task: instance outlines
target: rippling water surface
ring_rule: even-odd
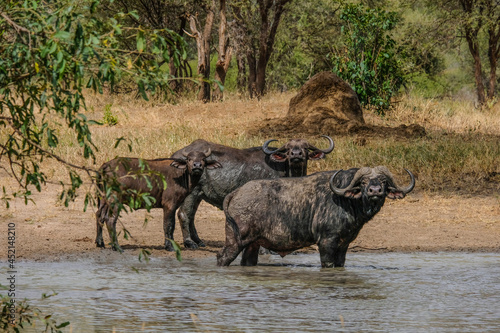
[[[500,254],[454,253],[417,253],[413,254],[395,253],[348,253],[345,269],[321,269],[318,254],[289,255],[283,259],[278,256],[262,256],[258,267],[242,267],[235,265],[223,268],[216,267],[214,258],[178,261],[167,258],[154,258],[147,264],[139,263],[136,257],[122,256],[117,260],[103,259],[49,263],[18,262],[17,295],[53,315],[59,322],[70,321],[72,326],[66,328],[68,332],[216,332],[377,332],[500,332]],[[59,293],[45,300],[41,300],[41,293]]]

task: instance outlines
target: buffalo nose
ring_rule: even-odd
[[[368,195],[381,195],[382,193],[382,187],[378,185],[373,185],[368,188]]]
[[[193,168],[202,168],[202,163],[200,162],[194,162],[193,164]]]
[[[302,150],[292,150],[291,153],[291,157],[302,157],[303,153]]]

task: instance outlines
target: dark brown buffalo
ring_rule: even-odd
[[[139,193],[147,193],[155,199],[155,204],[150,208],[163,208],[163,223],[165,238],[165,249],[173,250],[172,243],[167,239],[173,239],[173,227],[175,223],[175,212],[188,194],[197,184],[205,169],[213,169],[220,168],[221,164],[216,161],[206,159],[211,153],[209,148],[202,151],[192,151],[178,158],[174,158],[150,160],[140,160],[136,158],[116,158],[103,164],[100,169],[102,177],[100,184],[100,192],[99,205],[96,215],[97,232],[96,241],[97,247],[104,247],[102,231],[103,224],[106,223],[113,250],[121,250],[117,242],[116,225],[118,217],[117,206],[112,203],[118,201],[124,204],[129,203],[131,198]],[[108,202],[105,198],[107,183],[117,181],[121,191],[111,196]],[[143,204],[141,207],[134,207],[134,209],[145,208]]]
[[[218,255],[218,266],[227,266],[243,251],[241,265],[257,265],[260,246],[276,252],[283,256],[295,250],[314,244],[318,245],[322,267],[344,267],[346,252],[349,245],[357,236],[364,224],[380,211],[386,198],[395,199],[402,198],[415,187],[415,177],[407,170],[411,180],[410,186],[404,188],[397,186],[392,175],[386,167],[380,167],[321,172],[301,178],[286,178],[267,180],[257,180],[249,182],[227,196],[224,202],[224,211],[226,215],[226,239],[224,248]]]
[[[205,245],[198,235],[194,223],[194,218],[199,204],[203,200],[221,209],[225,197],[234,190],[251,180],[303,176],[307,174],[307,167],[308,161],[321,159],[334,150],[334,142],[329,136],[322,136],[328,140],[329,147],[325,149],[320,149],[310,144],[306,139],[295,139],[291,140],[279,148],[270,148],[269,144],[275,140],[267,140],[262,147],[257,147],[245,149],[238,149],[202,140],[197,140],[172,155],[172,157],[178,157],[187,152],[209,146],[215,159],[222,164],[223,169],[209,170],[203,174],[196,188],[188,195],[178,211],[178,217],[181,224],[185,248],[197,248]]]

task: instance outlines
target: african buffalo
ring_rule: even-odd
[[[292,139],[280,148],[270,148],[269,144],[275,140],[267,140],[262,147],[257,147],[245,149],[238,149],[202,140],[197,140],[173,154],[172,157],[178,157],[187,152],[198,149],[202,146],[209,146],[215,159],[223,165],[223,170],[208,170],[201,178],[196,188],[188,195],[178,211],[178,217],[181,224],[185,248],[197,248],[205,245],[198,235],[194,223],[194,216],[201,201],[203,200],[221,209],[225,197],[234,190],[251,180],[302,176],[306,175],[308,160],[317,160],[323,158],[334,149],[334,142],[329,136],[322,136],[329,141],[329,147],[325,149],[318,149],[303,139]]]
[[[227,266],[243,251],[241,265],[250,266],[257,264],[260,245],[283,256],[295,250],[314,244],[318,245],[322,267],[343,267],[348,246],[357,236],[362,227],[382,208],[386,197],[393,199],[402,198],[415,187],[415,179],[411,172],[407,170],[411,180],[410,186],[403,188],[397,186],[392,175],[386,167],[381,166],[373,168],[368,167],[317,173],[305,177],[290,179],[257,180],[249,182],[227,196],[224,202],[224,211],[226,215],[226,237],[225,246],[217,256],[217,265]]]
[[[98,209],[96,213],[97,235],[95,241],[98,247],[104,247],[102,232],[103,223],[106,223],[113,249],[122,251],[117,242],[116,225],[119,213],[117,212],[118,206],[112,203],[118,201],[127,205],[131,198],[140,193],[148,193],[156,200],[151,208],[163,208],[163,223],[165,238],[165,248],[173,251],[173,247],[169,239],[173,239],[173,233],[174,229],[169,227],[175,225],[175,212],[184,199],[197,184],[205,169],[213,169],[220,168],[221,164],[216,161],[206,159],[211,155],[210,148],[203,151],[197,150],[187,153],[178,158],[173,158],[150,160],[140,160],[136,158],[116,158],[103,164],[100,169],[101,179],[99,183],[100,191]],[[115,181],[122,191],[114,194],[106,201],[105,195],[108,185]],[[144,204],[140,207],[134,207],[134,209],[145,208]]]

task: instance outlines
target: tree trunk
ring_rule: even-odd
[[[473,57],[474,61],[474,74],[476,83],[478,102],[480,106],[484,105],[486,101],[485,90],[485,89],[482,78],[482,66],[479,52],[471,50],[471,46],[469,44],[469,48]]]
[[[262,97],[265,93],[266,81],[266,69],[273,50],[274,43],[281,17],[284,11],[284,6],[292,0],[282,0],[278,1],[266,0],[258,0],[261,23],[259,41],[259,53],[255,73],[255,86],[254,84],[255,96],[258,98]],[[270,25],[269,15],[274,4],[274,8],[272,20],[272,24]]]
[[[190,28],[192,33],[191,37],[195,38],[197,46],[198,56],[198,66],[197,71],[202,80],[200,89],[198,93],[198,100],[205,102],[210,102],[210,85],[208,81],[210,77],[210,40],[215,12],[215,0],[212,0],[210,8],[208,8],[203,33],[200,33],[198,29],[198,22],[197,17],[190,15],[189,18]]]
[[[496,84],[497,79],[496,81],[497,62],[499,53],[498,50],[499,50],[497,47],[497,51],[495,56],[493,51],[491,50],[488,51],[492,53],[491,57],[490,55],[490,71],[489,75],[488,94],[488,99],[492,100],[495,96]]]
[[[485,90],[482,78],[482,66],[478,41],[478,33],[483,25],[482,8],[475,8],[476,4],[474,0],[460,0],[460,3],[465,14],[466,12],[464,26],[465,35],[469,49],[474,61],[474,74],[476,83],[477,95],[479,105],[484,105],[486,101]],[[477,11],[479,12],[473,21],[472,18]]]
[[[256,92],[257,70],[256,60],[253,52],[248,52],[247,56],[248,70],[248,89],[249,97],[252,98],[256,97]]]
[[[215,80],[221,82],[219,83],[224,87],[227,71],[229,67],[231,59],[231,50],[229,47],[229,39],[226,33],[227,28],[226,7],[226,0],[220,0],[220,10],[219,8],[220,16],[219,39],[219,45],[218,60],[216,64],[215,73]],[[212,100],[215,101],[221,101],[223,98],[223,92],[219,84],[215,84]]]
[[[260,98],[265,94],[266,80],[266,69],[272,53],[274,43],[281,17],[284,11],[284,6],[292,0],[258,0],[258,14],[260,17],[260,25],[257,29],[260,33],[256,37],[248,27],[254,19],[255,13],[251,5],[247,7],[241,4],[232,4],[231,7],[234,13],[235,21],[233,32],[235,48],[238,66],[239,76],[244,72],[244,53],[248,67],[247,87],[250,98]],[[239,84],[245,83],[243,79],[238,79]],[[248,17],[243,17],[243,12],[248,13]],[[247,9],[242,12],[242,8]]]
[[[238,91],[243,94],[247,90],[246,86],[247,82],[246,75],[246,65],[245,56],[241,53],[236,52],[236,57],[238,71],[237,78],[237,83]]]
[[[488,29],[489,40],[488,41],[488,55],[490,66],[489,80],[488,89],[488,99],[492,99],[495,97],[496,83],[496,75],[498,59],[500,55],[500,13],[495,12],[494,9],[495,4],[490,2],[490,6],[489,10],[490,16],[490,25]],[[497,15],[495,18],[495,13]]]
[[[175,78],[186,76],[186,74],[182,67],[186,65],[186,60],[177,68],[173,59],[173,55],[175,51],[175,49],[179,49],[179,45],[175,45],[175,48],[170,48],[169,55],[170,53],[169,73]],[[177,93],[182,89],[183,83],[182,85],[183,80],[173,79],[175,80],[170,81],[169,86],[171,90]],[[181,36],[185,35],[185,30],[187,22],[186,16],[182,16],[181,19],[180,26],[177,33]]]
[[[234,48],[238,70],[237,79],[237,83],[238,91],[243,94],[244,92],[249,90],[247,84],[246,66],[248,58],[248,48],[250,47],[251,43],[249,39],[249,33],[247,23],[243,17],[240,6],[233,3],[231,3],[231,8],[233,13],[234,19],[233,21],[229,23],[232,44]]]

